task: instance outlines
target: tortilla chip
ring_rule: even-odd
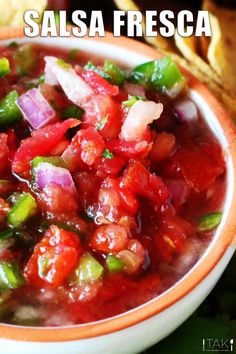
[[[199,70],[200,71],[210,79],[208,80],[213,80],[217,83],[220,84],[220,79],[213,69],[197,54],[198,46],[198,38],[194,36],[188,37],[181,37],[176,30],[175,37],[175,42],[177,47],[185,58],[194,66],[196,66]]]
[[[235,31],[236,27],[236,10],[228,9],[218,6],[210,0],[205,0],[203,5],[205,10],[211,11],[210,17],[212,30],[212,35],[208,51],[208,59],[210,64],[215,71],[220,77],[222,82],[228,89],[233,91],[236,93],[236,39]]]
[[[23,15],[25,11],[33,8],[34,10],[38,11],[39,14],[42,14],[43,10],[46,8],[47,4],[47,0],[39,0],[35,1],[31,0],[8,0],[6,3],[6,0],[0,0],[0,10],[1,14],[0,19],[0,26],[17,27],[25,25],[23,18]]]
[[[190,61],[189,61],[184,58],[183,58],[176,54],[170,54],[175,62],[181,66],[186,69],[194,76],[199,79],[199,81],[205,84],[208,88],[222,103],[231,117],[234,122],[236,123],[236,95],[235,95],[231,92],[230,92],[220,83],[215,82],[212,78],[207,75],[206,75],[196,66]],[[170,53],[165,53],[168,54]]]
[[[143,31],[145,40],[150,44],[159,49],[173,51],[173,48],[171,44],[171,41],[159,35],[160,36],[155,37],[151,37],[145,36],[145,22],[144,19],[142,24],[143,28]],[[139,7],[137,6],[133,0],[114,0],[115,3],[117,7],[121,10],[127,11],[132,10],[140,11]]]
[[[200,48],[197,49],[199,49],[199,53],[202,58],[207,62],[208,62],[208,56],[207,58],[208,52],[208,50],[210,42],[210,38],[205,36],[201,36],[200,38],[199,36],[199,42]]]

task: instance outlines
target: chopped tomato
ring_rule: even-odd
[[[121,129],[122,121],[123,114],[121,109],[121,105],[111,97],[107,95],[95,95],[83,105],[84,112],[82,127],[86,128],[91,126],[97,129],[102,136],[107,139],[112,139],[118,137]]]
[[[1,133],[0,136],[0,175],[2,175],[9,167],[10,161],[9,163],[10,153],[8,145],[8,138],[7,134],[3,133]]]
[[[104,226],[100,226],[95,232],[92,236],[92,237],[89,244],[91,248],[97,251],[108,253],[111,252],[118,252],[125,248],[127,244],[128,240],[128,236],[125,227],[124,227],[120,225],[108,225]]]
[[[139,205],[133,193],[129,190],[125,188],[121,188],[118,180],[107,177],[104,181],[99,191],[98,198],[100,205],[101,209],[105,215],[111,215],[112,214],[115,219],[124,215],[130,214],[131,215],[136,215]]]
[[[10,154],[10,156],[11,158],[14,153],[16,149],[17,144],[16,141],[16,135],[14,129],[9,129],[7,133],[8,137],[7,142],[7,144],[9,148]]]
[[[148,154],[151,149],[151,144],[144,140],[140,142],[132,141],[126,141],[118,139],[114,139],[107,142],[107,145],[110,151],[114,152],[116,155],[128,160],[131,158],[140,159],[144,159]]]
[[[208,144],[192,144],[188,145],[177,152],[173,159],[179,168],[188,185],[192,187],[196,192],[200,192],[206,190],[215,180],[219,175],[223,173],[225,168],[223,159],[219,145],[213,144]]]
[[[110,96],[116,96],[119,92],[119,87],[115,85],[112,85],[96,72],[92,70],[85,70],[81,75],[81,76],[91,87],[97,94],[102,94]]]
[[[150,159],[155,163],[157,163],[167,158],[174,149],[176,146],[176,140],[174,135],[164,132],[163,133],[157,134],[156,138],[152,146],[152,148],[149,154]]]
[[[96,172],[96,175],[100,177],[105,178],[108,176],[114,177],[117,176],[125,164],[125,160],[119,157],[113,156],[112,158],[100,157],[97,158],[94,162],[93,167]]]
[[[89,166],[93,164],[97,157],[101,155],[105,148],[105,144],[102,137],[101,136],[94,128],[90,127],[91,128],[80,130],[75,136],[72,141],[72,145],[75,152],[75,154],[79,154],[82,161]]]
[[[50,153],[51,156],[58,156],[63,154],[63,153],[69,145],[70,143],[71,142],[67,139],[63,137],[59,143],[55,146]]]
[[[30,162],[34,157],[39,156],[43,156],[49,154],[58,144],[62,139],[64,135],[68,129],[77,126],[80,122],[75,119],[68,119],[67,121],[46,126],[46,127],[33,131],[31,137],[22,140],[20,146],[17,150],[13,158],[12,164],[12,168],[13,172],[25,177],[29,175]]]
[[[121,182],[121,186],[126,188],[133,192],[138,194],[147,198],[155,204],[160,205],[164,203],[168,199],[170,195],[168,190],[160,178],[156,175],[151,173],[143,166],[141,162],[137,161],[132,161],[129,165],[125,171]]]
[[[160,223],[160,228],[156,234],[155,239],[158,249],[163,257],[166,261],[171,262],[174,254],[183,252],[185,244],[186,237],[189,237],[195,231],[189,222],[175,215],[174,217],[166,219],[162,219]]]
[[[75,194],[70,192],[59,186],[55,184],[51,184],[53,185],[48,185],[44,188],[42,193],[40,195],[40,204],[44,211],[50,212],[54,214],[67,213],[72,214],[76,212],[79,208],[77,199]]]
[[[50,287],[55,288],[63,284],[67,278],[71,273],[77,264],[80,255],[82,250],[78,236],[71,232],[59,228],[53,225],[45,234],[41,241],[37,245],[34,250],[34,251],[25,268],[24,274],[30,284],[36,287]]]

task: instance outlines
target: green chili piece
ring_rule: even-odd
[[[114,255],[108,255],[106,259],[106,265],[109,271],[109,272],[113,273],[118,272],[123,270],[124,266],[123,262],[117,257]]]
[[[10,71],[10,64],[8,59],[6,58],[0,58],[0,78],[10,73],[11,69]]]
[[[102,276],[104,269],[102,265],[88,252],[87,252],[81,257],[78,268],[76,269],[73,277],[72,278],[72,283],[75,284],[80,284],[89,283],[93,281],[98,280]]]
[[[109,60],[105,60],[104,67],[104,72],[111,77],[107,80],[112,84],[114,84],[120,86],[124,83],[125,79],[125,75],[124,71],[119,68],[113,61]]]
[[[29,193],[23,193],[19,199],[10,211],[7,216],[7,220],[8,224],[15,228],[19,228],[20,227],[31,217],[36,214],[37,210],[37,205],[34,197]]]
[[[24,281],[21,275],[17,266],[17,265],[7,261],[0,261],[0,289],[15,289],[24,284]]]
[[[12,91],[6,95],[0,102],[0,128],[5,127],[22,119],[22,114],[18,107],[16,103],[16,101],[19,97],[17,92],[16,91]]]
[[[145,99],[145,97],[141,96],[129,96],[129,99],[127,100],[122,102],[122,104],[126,106],[126,107],[130,107],[139,100],[140,100],[144,101]]]
[[[166,57],[162,57],[161,59],[144,63],[136,67],[132,72],[130,77],[130,81],[138,84],[143,85],[147,88],[154,88],[158,91],[162,92],[171,93],[172,90],[176,89],[177,86],[182,87],[186,79],[177,66],[170,57]]]
[[[214,213],[210,213],[201,217],[198,224],[197,229],[198,232],[206,232],[211,231],[217,227],[220,223],[222,219],[222,213],[220,212],[216,212]]]

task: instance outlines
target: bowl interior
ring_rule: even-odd
[[[12,41],[23,42],[31,42],[43,44],[51,46],[66,48],[70,49],[77,48],[83,52],[98,56],[99,57],[112,59],[127,67],[133,67],[141,63],[160,57],[160,54],[151,49],[145,45],[141,45],[143,49],[139,53],[139,43],[131,40],[130,43],[130,47],[127,45],[122,48],[122,44],[117,47],[116,38],[110,39],[110,41],[93,39],[59,38],[54,38],[16,39],[12,38],[13,39],[1,41],[2,45],[7,44]],[[234,196],[234,165],[231,153],[230,152],[228,139],[221,124],[217,118],[215,113],[201,94],[193,88],[188,89],[188,96],[194,101],[207,124],[220,143],[224,152],[227,169],[227,184],[222,224],[221,223],[208,247],[200,259],[186,275],[168,290],[158,296],[158,299],[164,297],[164,296],[182,283],[185,278],[189,277],[189,274],[198,268],[199,264],[203,262],[211,250],[215,246],[227,220],[231,208],[232,200]],[[124,313],[113,318],[114,319],[124,317]],[[135,313],[139,308],[128,311],[131,313]],[[87,327],[91,324],[87,325],[72,326],[75,327]],[[149,302],[150,304],[157,301],[157,297]],[[147,303],[139,307],[142,308],[147,307]],[[109,321],[107,320],[102,320],[101,323]],[[7,326],[10,327],[18,327],[16,326]]]

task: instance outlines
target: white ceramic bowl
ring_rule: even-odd
[[[58,328],[43,328],[23,327],[1,324],[0,329],[0,351],[4,354],[96,354],[136,354],[156,343],[168,335],[189,317],[206,297],[215,285],[228,263],[233,254],[234,250],[232,243],[236,228],[236,221],[234,217],[236,206],[235,174],[236,168],[236,138],[234,129],[227,115],[221,106],[203,85],[189,74],[185,73],[189,79],[189,95],[195,103],[210,127],[221,143],[225,156],[227,167],[227,188],[223,221],[218,229],[212,242],[204,254],[194,267],[181,280],[160,296],[149,302],[133,310],[110,319],[84,325]],[[140,63],[160,57],[159,53],[144,44],[125,38],[114,38],[108,33],[105,38],[84,39],[68,38],[36,38],[33,42],[65,48],[77,48],[82,51],[118,61],[127,66],[133,67]],[[13,40],[21,42],[30,41],[24,38],[19,39],[22,35],[22,30],[0,31],[1,45]]]

